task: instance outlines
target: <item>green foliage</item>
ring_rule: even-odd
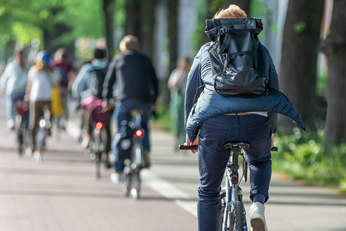
[[[71,27],[72,28],[71,33],[66,33],[55,40],[56,43],[68,43],[79,37],[89,37],[98,38],[103,36],[104,28],[104,22],[102,8],[102,1],[88,0],[29,0],[0,0],[0,47],[2,47],[10,38],[25,45],[27,45],[35,38],[42,40],[43,35],[43,31],[51,32],[53,30],[56,23],[61,23]],[[124,18],[124,12],[118,11],[119,22],[123,24]],[[116,1],[118,5],[124,5],[125,0]]]
[[[167,131],[171,131],[172,127],[171,126],[172,123],[171,122],[169,106],[168,108],[166,104],[165,106],[163,102],[162,102],[157,105],[156,113],[157,117],[154,122],[156,126],[162,129]]]
[[[346,170],[344,167],[346,164],[346,143],[338,147],[332,147],[325,149],[322,144],[323,138],[323,131],[319,131],[318,133],[311,133],[302,135],[301,130],[295,129],[293,134],[291,135],[280,136],[275,138],[275,146],[279,146],[279,152],[276,153],[272,152],[273,162],[273,168],[286,173],[296,179],[300,179],[310,184],[327,185],[339,185],[345,188],[345,182]]]
[[[324,93],[326,91],[328,75],[328,69],[326,69],[322,70],[318,75],[317,82],[317,92],[322,93]]]
[[[267,12],[271,10],[271,9],[268,4],[267,4],[262,0],[253,0],[251,1],[250,12],[250,17],[261,18],[266,18],[267,16]]]
[[[305,21],[301,21],[294,24],[294,29],[296,33],[300,33],[304,31],[306,29],[306,25],[307,26]]]

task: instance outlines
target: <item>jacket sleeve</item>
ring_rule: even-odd
[[[114,58],[109,67],[104,81],[103,88],[102,96],[103,100],[109,102],[111,98],[112,100],[113,94],[113,87],[116,80],[116,58],[115,60]]]
[[[268,49],[263,46],[262,45],[267,63],[268,67],[269,66],[268,70],[269,76],[268,87],[272,89],[279,90],[278,74],[277,73],[272,59],[270,55]],[[269,121],[271,133],[275,133],[277,129],[277,125],[278,117],[277,113],[273,112],[268,112]]]
[[[89,72],[91,65],[92,64],[85,64],[81,69],[78,74],[75,80],[72,85],[72,94],[74,98],[80,98],[81,96],[80,97],[81,92],[87,90],[87,83],[89,76]]]
[[[185,128],[186,126],[187,120],[194,104],[195,104],[197,99],[195,99],[195,97],[198,92],[198,88],[203,85],[203,83],[201,77],[201,65],[200,63],[201,53],[202,47],[201,49],[196,56],[194,60],[189,73],[188,73],[186,89],[185,94],[185,106],[184,115],[185,121],[184,119]]]

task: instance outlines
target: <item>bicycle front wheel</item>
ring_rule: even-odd
[[[243,205],[241,201],[235,201],[232,205],[230,217],[230,225],[229,230],[236,231],[244,231],[245,223],[244,213],[244,209]]]

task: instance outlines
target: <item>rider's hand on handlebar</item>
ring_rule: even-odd
[[[197,135],[197,137],[193,142],[192,144],[187,135],[186,136],[186,143],[184,143],[184,145],[189,146],[194,145],[198,145],[199,139]],[[197,150],[192,150],[190,151],[194,154],[199,151]]]

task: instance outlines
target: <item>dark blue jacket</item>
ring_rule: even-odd
[[[278,78],[273,62],[267,49],[263,45],[262,48],[266,61],[269,78],[267,86],[269,91],[260,97],[253,98],[231,97],[225,97],[220,95],[215,91],[205,87],[206,84],[213,86],[214,84],[208,50],[210,43],[207,44],[203,45],[195,58],[188,76],[185,99],[185,126],[188,137],[192,142],[196,138],[200,125],[209,118],[222,115],[229,113],[242,112],[267,111],[268,113],[271,131],[272,133],[276,133],[277,121],[277,113],[285,115],[291,118],[295,123],[299,127],[305,131],[303,123],[297,110],[287,97],[279,91]]]

